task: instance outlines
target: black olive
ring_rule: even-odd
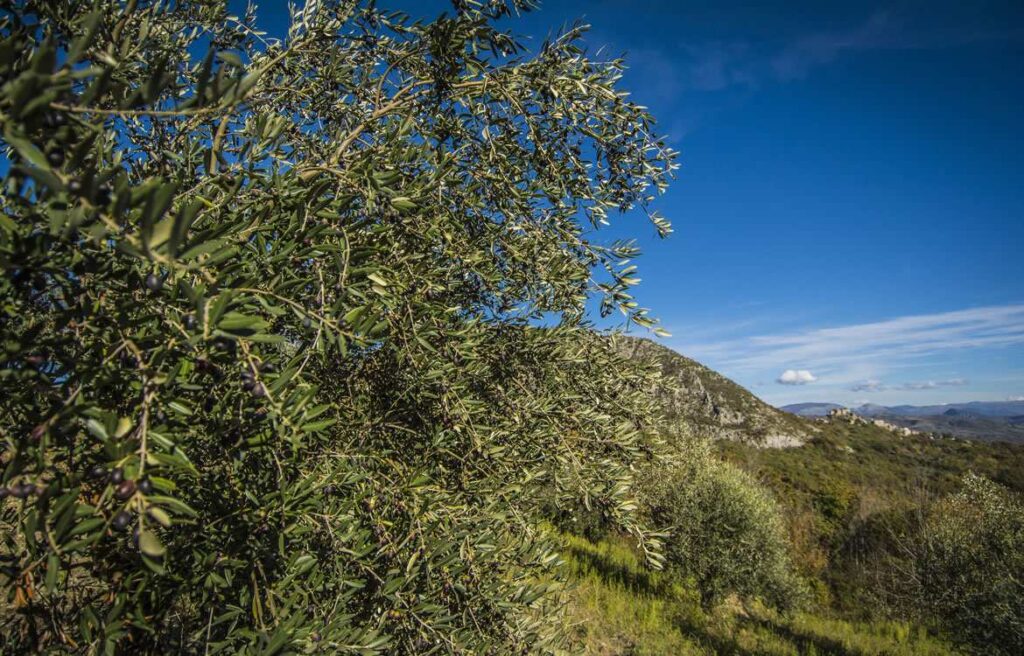
[[[59,150],[52,150],[47,155],[47,159],[50,164],[55,167],[59,167],[64,163],[65,159],[64,153]]]
[[[163,281],[160,277],[153,273],[150,273],[145,280],[145,284],[147,288],[151,291],[159,291],[163,286]]]
[[[8,488],[4,487],[0,488],[0,500],[2,500],[10,496],[11,492]]]
[[[124,501],[130,498],[136,492],[136,485],[134,481],[130,480],[123,480],[117,487],[115,491],[115,497],[119,500]]]
[[[129,525],[132,519],[131,515],[125,511],[119,511],[112,520],[111,526],[118,531],[124,531]]]
[[[102,206],[110,204],[112,192],[110,187],[106,185],[102,185],[96,190],[95,197],[96,204]]]
[[[110,482],[116,485],[121,483],[124,479],[124,473],[122,468],[116,468],[111,471],[110,476]]]
[[[196,320],[194,315],[188,314],[183,317],[183,323],[184,327],[188,330],[193,330],[196,325]]]
[[[67,117],[61,112],[51,111],[44,114],[44,125],[51,128],[60,127],[67,124]]]
[[[83,186],[82,182],[78,179],[72,179],[68,184],[68,191],[73,194],[77,195],[81,194],[83,190]]]
[[[138,491],[144,495],[148,495],[152,493],[153,489],[152,481],[148,478],[143,478],[139,480],[137,485]]]
[[[325,496],[329,496],[333,495],[336,491],[336,487],[333,485],[328,485],[323,488],[322,492]]]
[[[94,479],[98,479],[102,478],[107,475],[107,469],[102,465],[97,465],[90,469],[89,473],[89,477]]]
[[[266,396],[266,388],[261,384],[255,384],[251,392],[254,397],[261,398]]]
[[[36,486],[31,483],[25,483],[16,485],[11,488],[11,495],[20,499],[24,499],[36,492]]]
[[[303,327],[307,329],[311,328],[312,324],[312,322],[311,318],[307,317],[303,319],[302,323]]]

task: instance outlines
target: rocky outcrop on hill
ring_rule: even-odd
[[[813,428],[804,420],[770,406],[742,387],[727,378],[691,359],[647,339],[628,338],[623,341],[623,346],[632,356],[657,365],[661,371],[663,382],[657,393],[662,400],[669,428],[685,431],[715,439],[735,440],[767,448],[775,448],[799,446],[813,435]]]
[[[844,421],[848,423],[852,423],[869,424],[888,431],[895,433],[900,436],[927,435],[906,427],[896,425],[881,419],[873,419],[863,417],[847,408],[834,408],[827,413],[826,419],[829,421]]]

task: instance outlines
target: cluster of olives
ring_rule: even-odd
[[[119,501],[124,502],[129,500],[136,492],[146,495],[152,494],[154,488],[151,480],[144,476],[136,480],[129,479],[125,477],[123,468],[117,467],[108,471],[104,465],[97,465],[88,472],[91,478],[104,480],[114,486],[114,497]],[[123,531],[131,524],[132,514],[126,510],[122,510],[115,514],[111,522],[111,527],[118,531]]]
[[[19,499],[25,499],[31,496],[42,493],[46,489],[30,482],[24,482],[6,487],[0,488],[0,501],[9,497],[13,497]]]
[[[262,397],[266,395],[266,390],[262,383],[261,383],[256,380],[254,372],[247,370],[242,373],[242,389],[258,398]]]

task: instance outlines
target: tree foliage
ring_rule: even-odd
[[[9,162],[0,210],[0,426],[3,497],[0,501],[0,631],[13,651],[132,652],[515,653],[554,645],[545,605],[552,592],[553,545],[536,527],[541,490],[561,504],[594,499],[656,555],[657,543],[638,525],[630,498],[631,466],[653,447],[644,431],[646,373],[587,327],[588,300],[646,327],[654,323],[632,298],[634,244],[599,244],[591,234],[619,211],[643,210],[663,236],[669,225],[646,207],[672,174],[674,155],[652,131],[650,115],[617,88],[623,62],[588,56],[575,26],[530,54],[495,22],[531,8],[531,0],[457,0],[452,13],[427,23],[351,0],[311,0],[295,10],[286,36],[274,39],[260,31],[252,11],[232,17],[223,1],[15,0],[0,11],[0,127]]]
[[[964,477],[962,489],[934,506],[921,532],[916,558],[905,571],[911,571],[919,609],[936,620],[956,638],[975,644],[979,653],[1018,654],[1024,651],[1024,504],[1017,494],[981,476],[969,474]]]
[[[807,592],[805,585],[797,575],[790,558],[790,545],[780,508],[768,492],[740,469],[715,457],[707,440],[696,438],[682,438],[677,445],[676,464],[671,467],[660,466],[645,476],[642,489],[646,512],[652,524],[666,529],[664,554],[667,566],[678,574],[695,582],[705,605],[711,606],[734,594],[747,599],[758,598],[781,609],[790,609],[804,602]]]

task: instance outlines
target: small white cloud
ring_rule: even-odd
[[[882,382],[876,379],[868,379],[852,386],[850,391],[861,392],[876,392],[885,389],[885,387]]]
[[[809,370],[799,370],[787,369],[778,378],[776,382],[786,385],[802,385],[815,382],[817,379]]]
[[[1020,395],[1022,396],[1012,396],[1007,399],[1009,401],[1013,402],[1020,401],[1024,401],[1024,395]]]

